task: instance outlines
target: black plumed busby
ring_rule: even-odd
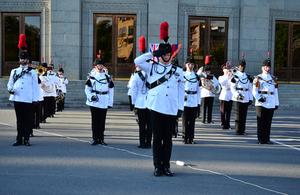
[[[241,65],[242,66],[246,66],[246,61],[244,59],[244,52],[242,55],[242,58],[243,56],[242,60],[238,60],[238,66]]]
[[[105,65],[105,62],[103,58],[96,58],[95,62],[93,63],[96,65],[100,64]]]
[[[209,65],[205,65],[204,67],[204,71],[211,71],[211,67]]]
[[[263,60],[261,67],[262,65],[262,67],[265,66],[271,66],[271,62],[269,58],[270,58],[270,52],[268,52],[268,59]]]
[[[184,63],[194,63],[195,65],[195,60],[193,56],[189,56],[186,58],[186,62]]]
[[[160,43],[159,46],[160,54],[163,55],[167,54],[168,53],[172,53],[172,48],[170,44],[168,42],[169,37],[168,33],[169,25],[167,22],[163,22],[160,27],[160,38],[162,41],[163,39],[165,43]]]
[[[21,34],[19,39],[18,48],[21,50],[18,57],[20,58],[18,59],[28,59],[30,58],[28,53],[27,50],[26,38],[25,34]]]

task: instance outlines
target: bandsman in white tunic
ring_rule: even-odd
[[[39,98],[39,91],[40,89],[38,83],[38,77],[34,68],[28,67],[29,56],[26,50],[27,47],[26,42],[26,36],[21,33],[18,47],[21,51],[19,55],[19,61],[20,67],[16,68],[11,71],[9,80],[7,86],[8,91],[10,94],[9,100],[14,102],[14,107],[16,115],[17,123],[17,134],[16,141],[11,145],[17,146],[22,144],[24,138],[24,145],[31,146],[29,139],[30,133],[32,129],[33,124],[32,123],[32,114],[33,107],[37,102]]]
[[[226,66],[234,62],[227,62],[226,65],[222,65],[222,68],[224,75],[220,76],[219,77],[218,79],[220,84],[222,88],[221,92],[219,96],[220,103],[221,121],[221,129],[227,129],[231,130],[232,129],[230,125],[230,119],[233,101],[232,101],[231,82],[232,76],[228,66]]]
[[[184,109],[182,117],[182,128],[184,140],[183,141],[184,144],[197,144],[194,140],[194,135],[195,123],[198,106],[199,105],[201,105],[201,90],[200,86],[201,84],[200,77],[194,72],[195,60],[193,56],[188,56],[185,65],[187,70],[183,73],[184,77],[183,81],[185,86],[185,98]]]
[[[91,144],[93,146],[99,144],[104,145],[108,145],[104,141],[105,121],[106,119],[107,109],[113,107],[114,84],[111,76],[104,72],[104,67],[105,63],[103,58],[97,58],[95,62],[95,72],[88,77],[85,88],[85,93],[87,97],[86,103],[90,108],[92,120],[92,136],[93,140]]]
[[[257,130],[258,144],[273,144],[270,140],[270,136],[271,126],[274,110],[277,110],[279,106],[278,89],[278,85],[276,77],[270,74],[271,68],[271,63],[269,59],[263,60],[261,70],[262,68],[262,74],[255,76],[253,84],[253,95],[256,99],[255,103],[257,118]]]
[[[235,125],[236,135],[248,135],[245,131],[246,125],[246,121],[248,109],[248,106],[252,104],[253,97],[252,92],[252,86],[253,80],[249,74],[245,73],[246,63],[244,59],[238,61],[238,70],[234,75],[231,80],[231,89],[232,95],[233,93],[232,99],[234,103],[235,115]]]
[[[169,26],[167,22],[161,23],[161,35],[164,34],[167,36],[159,36],[166,42],[159,44],[159,49],[152,53],[150,52],[143,54],[135,59],[135,64],[146,73],[149,84],[149,90],[146,104],[151,113],[150,114],[152,123],[153,137],[153,160],[155,169],[154,172],[154,176],[161,176],[162,171],[166,176],[174,176],[170,169],[170,162],[172,147],[172,135],[175,127],[175,123],[177,116],[181,116],[184,106],[184,90],[182,69],[171,64],[170,65],[172,49],[171,45],[167,42],[169,37],[168,33],[162,33],[163,29],[168,29]],[[154,56],[159,58],[159,62],[155,63],[151,60]]]

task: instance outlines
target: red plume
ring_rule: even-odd
[[[21,34],[19,39],[18,48],[24,50],[27,48],[26,39],[26,38],[25,34]]]
[[[143,36],[141,36],[139,40],[139,50],[143,53],[145,53],[146,49],[146,44],[145,37]]]
[[[205,65],[209,65],[209,55],[207,55],[205,59]]]
[[[160,27],[160,39],[165,41],[167,44],[169,37],[168,33],[169,25],[167,22],[163,22]]]

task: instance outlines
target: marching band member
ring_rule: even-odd
[[[199,105],[201,105],[201,87],[200,89],[201,82],[199,77],[194,71],[195,64],[195,60],[193,56],[188,56],[185,65],[187,70],[183,73],[184,77],[183,81],[185,86],[185,98],[184,109],[182,117],[182,125],[184,137],[183,143],[185,144],[189,143],[192,144],[196,144],[194,140],[194,135],[195,123],[198,106]]]
[[[182,69],[171,64],[170,65],[172,49],[171,45],[167,42],[169,37],[168,32],[169,24],[166,22],[162,22],[160,29],[160,38],[166,42],[159,44],[159,49],[154,51],[153,53],[149,52],[140,56],[135,59],[135,64],[146,73],[149,84],[149,90],[146,103],[147,107],[150,111],[150,115],[152,124],[153,138],[153,160],[155,169],[154,172],[154,176],[161,176],[162,171],[168,176],[174,176],[170,169],[170,162],[172,147],[172,135],[175,127],[175,123],[177,116],[181,116],[184,106],[184,90]],[[159,57],[159,61],[158,63],[151,61],[155,57]]]
[[[220,84],[222,88],[221,92],[219,96],[220,102],[221,122],[221,129],[227,129],[232,130],[231,126],[230,125],[230,119],[232,107],[233,102],[232,101],[231,84],[231,73],[229,70],[229,64],[234,63],[232,62],[227,62],[225,66],[225,64],[221,67],[223,71],[224,75],[220,76],[219,77],[218,79]]]
[[[212,111],[215,94],[210,91],[211,90],[218,85],[219,85],[219,81],[215,78],[215,76],[211,74],[211,69],[209,65],[209,56],[206,56],[205,63],[205,65],[203,69],[204,74],[207,75],[207,78],[201,77],[202,86],[201,95],[201,112],[202,124],[204,124],[206,119],[206,108],[207,110],[207,123],[210,124],[214,124],[214,122],[212,120]],[[206,84],[207,80],[212,80],[214,84],[206,87]],[[199,71],[197,73],[199,76]]]
[[[135,72],[136,74],[136,69],[133,74],[132,72],[131,75],[129,82],[128,80],[128,82],[127,86],[128,90],[127,94],[129,98],[130,111],[133,111],[134,105],[133,107],[132,100],[132,91],[131,86],[132,88],[132,82]]]
[[[65,99],[67,91],[66,86],[68,84],[68,80],[67,77],[64,76],[64,71],[62,67],[62,65],[61,67],[59,63],[58,73],[59,83],[58,90],[62,90],[59,92],[63,93],[62,98],[58,103],[57,101],[57,111],[63,112],[61,111],[64,110]]]
[[[11,71],[9,80],[7,85],[8,91],[10,94],[9,100],[14,102],[14,107],[16,115],[17,121],[17,134],[16,141],[11,145],[16,146],[21,145],[24,138],[24,145],[31,146],[29,139],[32,128],[32,113],[32,109],[34,105],[38,100],[38,91],[39,89],[37,75],[36,71],[32,68],[28,66],[29,56],[26,50],[27,46],[26,41],[26,36],[23,34],[21,34],[18,46],[21,51],[19,54],[19,61],[20,67],[16,68]]]
[[[152,132],[151,122],[150,117],[150,113],[149,109],[146,108],[146,101],[147,97],[148,89],[146,85],[147,81],[147,77],[145,72],[140,69],[139,67],[136,67],[136,73],[135,73],[133,78],[131,87],[132,93],[132,103],[135,109],[137,109],[138,122],[139,126],[139,148],[151,148]],[[143,53],[145,53],[146,49],[145,42],[145,37],[141,35],[139,42],[139,50]]]
[[[243,55],[243,59],[238,61],[238,70],[232,78],[231,81],[231,91],[233,95],[232,98],[233,102],[234,100],[235,118],[235,123],[236,135],[248,135],[245,131],[248,106],[252,104],[253,97],[252,92],[252,86],[253,80],[249,74],[245,73],[246,63],[244,59],[244,52]]]
[[[49,117],[54,117],[53,114],[54,104],[55,106],[56,89],[55,85],[58,85],[59,83],[58,77],[54,76],[52,72],[53,68],[52,66],[47,66],[47,63],[43,63],[42,65],[45,69],[45,74],[39,76],[41,83],[42,92],[44,100],[42,106],[43,110],[42,117],[42,122],[45,123],[46,123],[46,119]]]
[[[108,145],[104,141],[105,121],[106,119],[107,109],[113,107],[114,84],[110,75],[109,75],[104,72],[104,68],[105,63],[104,59],[100,58],[100,54],[99,56],[95,61],[95,72],[91,75],[89,77],[86,83],[85,92],[87,99],[86,104],[90,107],[92,123],[92,136],[93,140],[91,144],[93,146],[99,144],[104,145]]]
[[[270,134],[271,126],[274,110],[277,110],[279,106],[278,91],[278,87],[277,78],[270,74],[271,68],[271,62],[268,57],[268,60],[263,60],[261,68],[262,70],[262,74],[255,76],[253,84],[253,95],[256,100],[255,102],[257,118],[257,130],[258,144],[273,144],[270,140]]]

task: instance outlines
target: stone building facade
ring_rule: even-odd
[[[244,52],[247,63],[247,70],[252,76],[261,72],[260,68],[262,60],[267,59],[267,53],[270,52],[270,59],[274,63],[275,53],[275,34],[277,21],[300,22],[300,0],[294,0],[183,0],[72,0],[12,0],[8,1],[0,1],[0,35],[1,39],[0,56],[0,75],[3,75],[4,60],[3,31],[4,25],[3,14],[8,13],[41,13],[40,34],[40,56],[45,56],[46,62],[54,61],[63,64],[66,71],[66,76],[71,80],[85,80],[87,74],[91,69],[95,54],[94,39],[94,14],[128,14],[135,15],[135,19],[134,56],[141,55],[138,49],[138,40],[140,36],[145,36],[147,43],[160,43],[159,36],[159,25],[166,20],[169,24],[169,43],[175,43],[182,44],[181,48],[177,56],[182,65],[189,52],[189,17],[202,17],[223,18],[227,18],[227,40],[226,57],[227,61],[232,61],[236,63],[242,56]],[[274,65],[271,70],[274,74]]]

